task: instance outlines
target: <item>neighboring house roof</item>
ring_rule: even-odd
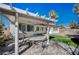
[[[37,13],[35,14],[26,10],[18,9],[20,8],[13,7],[13,9],[17,12],[21,14],[27,15],[37,18],[45,20],[50,22],[54,22],[56,20],[53,20],[50,18],[43,16],[39,16]],[[13,12],[11,7],[9,5],[1,4],[0,2],[0,8],[5,9],[9,11],[12,11]]]

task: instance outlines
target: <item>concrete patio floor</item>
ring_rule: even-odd
[[[66,51],[55,43],[54,41],[50,41],[50,42],[49,46],[44,49],[42,47],[42,42],[40,42],[37,44],[33,44],[32,47],[31,47],[26,51],[21,54],[24,55],[68,55],[70,54],[66,52],[68,51]]]

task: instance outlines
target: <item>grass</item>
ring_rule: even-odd
[[[68,45],[69,44],[71,46],[76,47],[76,44],[70,40],[72,39],[66,36],[56,35],[52,35],[49,37],[55,37],[50,39],[53,40],[57,42],[61,42],[67,44]]]

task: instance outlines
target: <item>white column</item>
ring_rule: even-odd
[[[15,55],[18,55],[18,49],[19,51],[18,46],[19,48],[18,43],[18,13],[16,13],[15,20]]]
[[[47,27],[47,43],[49,46],[49,24]]]

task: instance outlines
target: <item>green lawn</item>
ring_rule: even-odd
[[[71,41],[71,38],[70,38],[66,36],[56,35],[52,35],[49,37],[54,37],[56,38],[52,38],[49,40],[53,40],[57,42],[61,42],[67,44],[69,44],[71,46],[76,47],[76,44]]]

